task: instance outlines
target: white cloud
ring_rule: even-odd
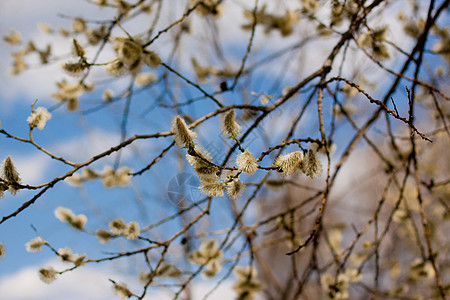
[[[69,139],[61,141],[57,144],[53,145],[49,147],[50,151],[57,155],[76,163],[81,163],[91,158],[96,155],[100,154],[119,144],[120,144],[120,133],[111,131],[111,132],[96,128],[93,128],[89,131],[82,135],[75,136]],[[137,153],[144,153],[147,151],[154,151],[154,145],[140,141],[137,141],[126,147],[121,149],[121,161],[126,161],[130,158],[136,158]],[[117,152],[113,152],[112,154],[104,157],[100,160],[102,164],[111,164],[115,161]]]
[[[127,278],[120,274],[116,270],[95,266],[86,266],[59,276],[55,281],[50,284],[46,284],[41,281],[38,276],[38,270],[41,266],[28,266],[12,274],[6,276],[0,277],[0,292],[2,299],[15,300],[59,300],[63,298],[66,300],[77,300],[81,299],[98,300],[104,300],[117,299],[113,292],[111,282],[107,279],[112,278],[117,282],[123,281],[128,283],[135,280],[132,278]],[[208,299],[211,300],[224,300],[233,299],[235,294],[232,290],[232,281],[224,281],[212,294]],[[193,284],[191,291],[194,299],[201,299],[216,286],[214,281],[207,282],[197,283]],[[146,299],[168,300],[173,296],[161,290],[160,291],[150,290],[145,298]],[[53,260],[44,265],[53,266],[56,270],[60,270],[68,266]],[[142,291],[139,287],[129,283],[130,288],[136,292]]]
[[[61,156],[69,160],[76,162],[81,162],[88,159],[94,155],[98,154],[105,151],[119,142],[120,137],[118,134],[110,133],[99,130],[94,130],[83,136],[77,136],[49,147],[50,151],[56,155]],[[12,154],[11,156],[21,179],[24,184],[40,184],[47,179],[45,179],[47,172],[54,161],[50,157],[43,153],[35,150],[32,155]],[[125,150],[126,154],[124,154],[125,159],[129,155],[131,150],[127,151]]]
[[[31,266],[20,270],[13,274],[0,278],[0,291],[2,299],[17,300],[59,300],[63,298],[67,300],[92,299],[99,300],[116,299],[111,288],[111,284],[108,280],[108,275],[115,276],[114,274],[97,268],[87,267],[81,268],[73,272],[69,272],[59,277],[52,283],[48,285],[44,283],[39,279],[37,271],[41,267],[35,266]],[[48,264],[54,266],[58,264],[53,261]]]
[[[112,132],[108,132],[98,129],[93,129],[81,136],[76,136],[70,139],[61,142],[51,147],[52,151],[70,160],[77,162],[81,162],[109,149],[109,148],[118,144],[120,140],[120,136],[119,133]]]
[[[120,138],[119,134],[110,133],[99,130],[94,130],[83,136],[77,136],[49,147],[50,151],[56,155],[75,162],[82,162],[97,154],[105,151],[118,143]],[[10,155],[21,179],[23,184],[36,185],[52,179],[46,176],[51,166],[57,162],[52,159],[44,153],[35,150],[32,155],[14,154]],[[122,157],[126,159],[132,154],[131,149],[125,149]],[[108,156],[106,160],[108,161]]]
[[[23,156],[23,155],[12,156],[13,161],[18,171],[23,183],[32,185],[42,183],[43,178],[43,174],[45,174],[51,164],[51,160],[44,154],[39,152],[32,155]]]

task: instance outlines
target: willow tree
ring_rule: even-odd
[[[9,123],[2,123],[3,145],[25,143],[29,153],[43,152],[57,174],[35,186],[22,181],[14,165],[14,153],[3,159],[0,190],[2,197],[27,197],[10,212],[1,212],[0,226],[25,212],[38,215],[35,206],[58,196],[52,211],[67,234],[83,237],[85,243],[63,244],[43,228],[45,216],[32,223],[37,238],[23,242],[29,252],[48,251],[67,264],[65,269],[44,266],[36,272],[46,284],[86,266],[125,263],[130,282],[121,282],[111,274],[103,274],[119,298],[144,299],[164,289],[174,298],[192,298],[192,287],[206,280],[209,290],[202,298],[221,296],[213,293],[224,283],[231,283],[237,299],[348,299],[393,299],[446,298],[449,293],[448,251],[449,183],[449,113],[448,78],[449,48],[448,1],[318,0],[239,1],[85,0],[86,10],[62,16],[59,25],[42,23],[38,26],[63,50],[13,31],[3,39],[12,46],[12,75],[21,76],[31,66],[57,65],[63,70],[49,99],[32,99],[28,120],[15,120],[30,132],[23,136],[8,129]],[[89,147],[60,150],[53,145],[66,143],[68,136],[77,136],[81,141],[94,131],[110,133],[109,143],[94,154]],[[78,121],[61,130],[63,119],[75,116]],[[83,15],[92,11],[95,18]],[[6,245],[0,244],[2,256]]]

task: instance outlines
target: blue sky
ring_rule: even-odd
[[[54,209],[59,206],[69,207],[77,214],[83,213],[88,216],[87,228],[94,230],[98,228],[107,228],[107,223],[112,219],[120,216],[127,221],[139,220],[144,224],[151,223],[147,211],[154,212],[151,217],[160,219],[175,211],[173,205],[167,202],[167,184],[176,173],[177,165],[172,153],[169,160],[165,158],[150,171],[134,179],[130,187],[105,190],[100,182],[87,183],[79,190],[63,182],[55,186],[27,210],[0,226],[0,240],[7,246],[7,255],[0,263],[0,294],[9,299],[60,299],[61,294],[72,295],[67,299],[112,299],[112,290],[108,278],[122,279],[128,282],[136,281],[134,275],[131,279],[125,263],[120,261],[107,266],[85,267],[82,271],[64,275],[51,285],[42,284],[37,275],[37,269],[49,265],[62,269],[62,265],[48,249],[35,253],[26,253],[25,243],[36,236],[31,224],[57,249],[69,246],[77,253],[88,253],[90,258],[101,257],[101,251],[125,249],[124,241],[118,241],[101,248],[94,236],[76,232],[55,218]],[[34,138],[40,145],[73,161],[81,162],[93,155],[104,151],[120,141],[120,122],[123,109],[122,103],[105,108],[108,113],[71,114],[60,108],[54,110],[44,130],[34,132]],[[25,137],[29,134],[26,120],[31,112],[31,104],[38,98],[37,106],[52,107],[55,103],[48,95],[57,90],[54,82],[62,76],[58,64],[32,70],[13,78],[8,73],[11,61],[6,57],[0,61],[2,85],[0,117],[2,128],[15,135]],[[42,1],[38,4],[34,1],[2,1],[0,5],[1,17],[1,35],[7,35],[11,28],[20,31],[24,39],[32,38],[41,46],[50,39],[36,28],[36,22],[43,21],[53,26],[69,25],[68,21],[54,16],[56,12],[68,14],[74,11],[82,11],[87,18],[90,11],[80,9],[89,5],[65,1]],[[68,167],[47,157],[29,145],[7,139],[2,135],[0,153],[2,161],[8,154],[12,156],[23,182],[29,184],[40,184],[68,171]],[[140,134],[170,130],[170,123],[173,113],[161,109],[141,117],[142,109],[154,94],[142,93],[136,99],[130,114],[132,121],[129,125],[131,132]],[[157,153],[172,142],[171,137],[157,143],[145,141],[138,142],[122,154],[122,160],[128,162],[133,169],[137,170],[155,156],[144,153]],[[21,191],[16,197],[6,195],[0,202],[0,210],[3,216],[9,214],[34,195],[34,191]],[[87,96],[83,110],[101,104],[101,92]],[[105,164],[113,165],[114,155],[91,167],[101,170]],[[58,41],[55,50],[64,53],[67,40]],[[175,231],[175,226],[162,226],[160,235]],[[124,88],[126,79],[113,86],[117,93]],[[7,53],[15,49],[2,42],[0,50]],[[196,288],[205,292],[211,286],[198,284]],[[151,189],[141,189],[147,185],[155,186]],[[82,290],[78,289],[77,283],[84,285]],[[205,110],[211,108],[207,105],[200,108]],[[226,295],[225,291],[219,290],[219,294]],[[167,168],[175,171],[166,172]]]
[[[126,264],[119,262],[109,265],[89,266],[71,274],[66,274],[49,286],[39,281],[35,270],[44,265],[60,265],[48,249],[32,254],[26,252],[24,244],[36,235],[30,225],[35,225],[44,238],[57,248],[70,247],[77,253],[88,253],[89,258],[99,257],[103,251],[126,248],[122,241],[115,241],[101,249],[97,241],[92,235],[74,231],[54,218],[54,209],[59,206],[69,207],[77,214],[86,214],[88,218],[87,229],[105,228],[111,219],[121,217],[128,221],[137,220],[146,225],[175,211],[174,206],[168,202],[167,186],[178,172],[193,173],[189,168],[181,167],[177,157],[184,156],[185,152],[174,149],[153,168],[141,176],[133,178],[131,185],[124,188],[104,189],[101,182],[89,182],[79,189],[62,182],[51,189],[31,207],[0,226],[0,241],[7,246],[7,255],[0,263],[0,294],[5,293],[11,299],[59,299],[61,294],[71,295],[72,299],[81,299],[87,295],[95,295],[92,299],[111,299],[112,292],[107,279],[113,277],[128,281],[131,273]],[[120,141],[120,125],[123,109],[123,101],[111,105],[99,112],[89,114],[67,113],[62,107],[52,111],[52,117],[43,131],[34,130],[34,137],[37,142],[52,151],[80,163],[93,155],[103,152]],[[0,43],[0,51],[5,54],[0,61],[0,120],[4,130],[21,137],[28,137],[28,125],[26,121],[31,111],[31,104],[38,98],[37,106],[52,107],[55,103],[48,95],[56,91],[55,81],[60,79],[62,74],[57,63],[43,68],[37,68],[15,77],[8,75],[11,60],[5,55],[14,49],[4,43]],[[23,1],[1,0],[0,5],[0,35],[5,36],[12,28],[20,31],[25,40],[30,37],[43,44],[53,38],[40,32],[34,24],[43,21],[55,27],[66,26],[70,23],[55,13],[69,14],[81,12],[88,18],[98,17],[98,10],[84,9],[91,6],[83,1],[55,0]],[[1,135],[0,161],[11,154],[24,183],[35,185],[43,183],[71,169],[37,151],[30,145],[8,139]],[[136,96],[131,108],[128,136],[170,130],[170,121],[175,113],[166,109],[158,108],[142,116],[143,107],[151,107],[151,102],[161,91],[160,86]],[[138,141],[122,153],[121,161],[136,171],[147,164],[160,152],[172,142],[172,137],[155,140]],[[289,112],[299,106],[298,102],[293,102],[285,106],[262,126],[264,135],[258,136],[248,146],[255,150],[264,147],[267,141],[262,138],[265,134],[270,136],[269,142],[278,139],[290,117]],[[304,51],[314,51],[313,58],[303,62],[309,68],[289,66],[291,72],[284,79],[281,85],[292,85],[309,70],[315,70],[322,62],[329,49],[320,43],[313,43]],[[232,60],[238,61],[244,52],[248,34],[244,32],[236,37],[234,30],[219,22],[224,42]],[[273,76],[284,72],[284,66],[273,64],[256,73],[249,86],[257,93],[272,92]],[[219,138],[218,119],[214,118],[197,128],[200,145],[221,149],[223,141]],[[224,200],[216,199],[211,217],[212,222],[206,224],[211,230],[223,228],[229,221],[230,208]],[[34,191],[21,191],[14,197],[8,194],[0,200],[0,215],[6,215],[14,211],[24,202],[33,197]],[[264,34],[259,34],[255,41],[260,59],[280,45],[290,44],[290,39],[274,38],[280,43],[264,44]],[[296,132],[297,136],[304,136],[317,127],[316,108],[312,106]],[[204,100],[181,112],[197,117],[214,109],[214,105]],[[101,103],[101,91],[84,96],[81,111],[94,107]],[[336,138],[344,145],[351,136],[349,128],[345,126],[338,131]],[[155,235],[165,236],[179,228],[169,223],[157,230]],[[91,166],[99,171],[106,165],[114,165],[116,154]],[[58,53],[67,53],[67,40],[57,39],[55,49]],[[407,40],[403,41],[400,32],[390,32],[392,39],[407,48],[410,44]],[[126,88],[128,78],[103,87],[111,86],[118,92]],[[374,66],[367,64],[366,69],[370,77],[381,77]],[[223,96],[224,103],[234,103],[239,96],[230,93]],[[194,88],[183,89],[183,98],[200,94]],[[196,45],[186,52],[204,51],[193,38],[189,45]],[[228,295],[231,285],[227,281],[218,295]],[[201,293],[212,287],[207,283],[194,286]],[[162,42],[154,49],[163,53],[169,47]],[[242,16],[230,13],[237,26],[242,22]],[[84,291],[78,291],[77,282],[83,283],[90,282]],[[180,62],[178,68],[188,71],[189,62]],[[125,26],[130,30],[140,27],[138,21]],[[405,113],[406,103],[399,100],[396,105]],[[35,294],[22,293],[21,285],[33,290]],[[400,91],[394,96],[405,99],[404,91]],[[331,101],[324,105],[327,112],[331,111]],[[364,157],[357,156],[356,163],[364,162]],[[358,108],[371,107],[366,103],[362,102]],[[101,74],[94,74],[97,80],[103,79]],[[303,104],[305,100],[301,95],[298,101]],[[163,76],[160,68],[154,73]],[[253,101],[257,101],[256,97],[248,96]],[[380,86],[387,84],[381,80]],[[374,95],[382,95],[377,90]],[[179,7],[175,5],[174,14]],[[275,94],[282,93],[279,88]]]

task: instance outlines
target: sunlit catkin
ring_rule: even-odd
[[[17,185],[20,184],[21,180],[17,171],[10,156],[8,156],[3,162],[2,168],[1,169],[0,178],[1,178],[6,181],[6,183],[11,194],[15,195],[17,193],[18,189]]]
[[[288,176],[296,172],[300,166],[301,163],[303,159],[303,153],[300,151],[295,151],[288,154],[278,156],[276,160],[275,161],[274,165],[279,168],[279,172],[281,176]]]
[[[252,175],[257,172],[258,166],[256,159],[250,151],[246,150],[238,155],[236,161],[237,167],[238,165],[239,170],[250,175]]]
[[[197,134],[191,131],[186,124],[184,120],[178,114],[174,119],[172,123],[172,130],[174,134],[175,143],[180,147],[184,147],[188,148],[189,146],[193,145],[193,139],[197,137]]]
[[[225,137],[236,139],[239,134],[240,129],[241,131],[241,127],[236,121],[236,114],[234,110],[231,110],[224,114],[222,118],[221,123],[222,132]]]

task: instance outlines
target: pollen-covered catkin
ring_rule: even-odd
[[[238,165],[239,170],[250,175],[252,175],[257,172],[258,166],[256,159],[250,151],[246,150],[238,155],[236,161],[237,167]]]
[[[303,173],[311,178],[313,178],[321,175],[322,173],[322,165],[316,154],[314,150],[310,149],[309,149],[305,157],[302,161],[300,167]]]
[[[17,171],[11,158],[11,156],[8,156],[3,162],[0,172],[0,178],[1,178],[5,181],[0,187],[0,188],[2,192],[4,188],[5,190],[7,187],[11,194],[15,195],[17,193],[18,189],[17,185],[20,184],[21,180]]]
[[[174,119],[172,123],[172,130],[174,134],[174,138],[177,145],[181,147],[188,147],[193,144],[193,139],[197,137],[197,134],[190,130],[189,129],[184,120],[181,116],[177,115]]]
[[[278,156],[274,163],[274,165],[280,169],[279,171],[281,176],[288,176],[296,172],[300,166],[301,163],[303,159],[303,153],[300,151],[295,151],[288,154]]]
[[[224,114],[222,118],[221,123],[222,132],[225,137],[232,138],[236,139],[239,134],[241,127],[236,121],[236,114],[234,110],[231,110]]]
[[[27,118],[27,122],[28,122],[31,128],[37,127],[37,128],[41,130],[45,127],[46,123],[51,117],[51,113],[49,113],[47,109],[43,107],[38,107],[38,108],[32,111],[31,115]]]
[[[56,280],[56,276],[58,272],[51,267],[47,267],[49,268],[43,268],[39,269],[38,273],[41,280],[45,283],[49,284]]]

